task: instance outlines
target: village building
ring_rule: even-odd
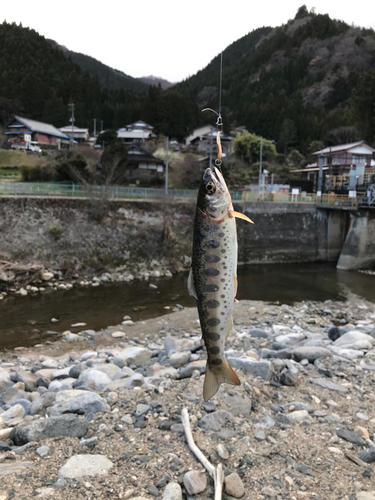
[[[26,118],[15,116],[11,122],[7,125],[5,133],[12,148],[17,149],[33,150],[36,146],[47,149],[54,148],[58,149],[69,146],[70,138],[51,124],[49,124]]]
[[[366,190],[369,185],[375,183],[375,163],[374,156],[375,150],[364,141],[358,141],[356,142],[328,147],[312,153],[318,160],[302,169],[295,170],[294,173],[301,173],[301,179],[310,180],[315,187],[318,185],[319,171],[321,167],[323,180],[322,185],[324,191],[333,191],[337,193],[346,193],[351,190]]]
[[[186,139],[186,145],[194,149],[198,153],[202,153],[206,155],[202,160],[208,159],[210,155],[216,154],[216,141],[218,132],[216,127],[207,124],[206,126],[200,127],[194,130]],[[221,132],[220,137],[222,147],[223,155],[232,154],[233,150],[233,137]]]
[[[163,181],[164,169],[164,162],[146,151],[137,144],[133,144],[128,147],[128,152],[126,170],[126,175],[128,182],[135,184],[144,183],[157,185]]]
[[[130,124],[123,128],[117,129],[117,134],[118,138],[122,140],[127,144],[134,144],[132,143],[140,144],[144,144],[156,138],[156,136],[153,132],[154,127],[141,120]]]
[[[80,128],[75,126],[69,125],[59,128],[59,131],[65,135],[71,138],[77,143],[81,143],[88,142],[90,137],[89,130],[88,128]]]

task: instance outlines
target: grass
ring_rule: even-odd
[[[40,162],[40,158],[39,155],[29,155],[22,151],[17,151],[0,149],[0,181],[21,181],[21,171],[17,168],[21,165],[30,166],[30,167],[34,166]],[[8,168],[10,167],[17,167],[15,168]]]

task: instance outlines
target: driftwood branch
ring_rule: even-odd
[[[213,479],[214,483],[215,493],[214,500],[222,500],[222,491],[224,480],[224,474],[221,462],[217,467],[216,467],[210,463],[210,462],[203,454],[194,441],[191,430],[190,425],[188,412],[186,408],[183,408],[181,415],[182,422],[184,429],[186,438],[190,449],[195,455],[202,464]]]
[[[0,258],[0,289],[1,285],[12,284],[16,284],[20,286],[25,286],[39,279],[44,269],[43,265],[39,264],[24,265],[14,262],[9,262],[4,260]]]

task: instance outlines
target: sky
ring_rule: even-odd
[[[84,0],[66,0],[62,2],[19,0],[12,2],[0,0],[0,21],[14,22],[33,29],[46,38],[50,38],[71,50],[91,56],[105,64],[134,77],[153,75],[175,82],[188,78],[204,67],[217,55],[229,45],[256,28],[264,26],[279,26],[294,17],[303,0],[269,0],[265,2],[256,2],[233,0],[226,1],[196,0],[181,3],[174,0],[107,0],[99,2]],[[335,0],[314,0],[313,4],[306,3],[308,10],[315,8],[316,13],[329,14],[331,18],[339,19],[356,26],[375,28],[375,11],[367,0],[358,0],[354,3]]]

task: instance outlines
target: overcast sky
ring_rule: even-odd
[[[28,0],[18,0],[14,2],[0,0],[0,21],[15,22],[34,29],[40,34],[74,51],[89,55],[110,66],[134,77],[153,75],[175,82],[187,78],[206,66],[213,58],[229,45],[254,29],[264,26],[279,26],[294,17],[303,0],[255,2],[234,0],[224,1],[191,0],[187,3],[169,0],[108,0],[97,2],[82,0],[65,0],[61,2],[42,0],[35,2]],[[359,26],[375,28],[375,11],[368,0],[358,0],[354,2],[344,2],[337,0],[314,0],[313,4],[306,3],[308,10],[315,6],[316,12]]]

